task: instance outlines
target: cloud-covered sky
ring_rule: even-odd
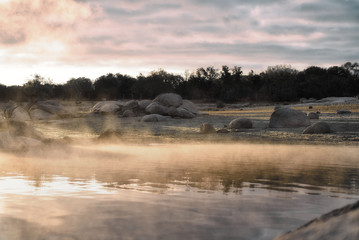
[[[56,83],[65,82],[71,78],[85,76],[94,79],[109,72],[136,75],[161,68],[174,73],[183,73],[187,70],[192,71],[199,67],[213,66],[219,68],[223,65],[243,67],[245,73],[252,69],[257,72],[278,64],[289,64],[300,70],[312,65],[327,67],[342,64],[348,61],[359,62],[359,0],[178,0],[30,0],[0,0],[0,83],[8,85],[23,84],[35,73],[53,79]]]

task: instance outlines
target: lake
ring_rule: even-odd
[[[58,240],[83,239],[269,239],[293,229],[322,214],[359,200],[359,148],[347,146],[256,144],[233,143],[229,144],[198,143],[184,144],[100,144],[80,143],[71,145],[53,145],[23,153],[0,152],[0,240],[29,239],[54,239]]]

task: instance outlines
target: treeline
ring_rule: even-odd
[[[81,100],[120,99],[154,99],[159,93],[170,92],[175,92],[188,99],[197,99],[209,101],[221,100],[225,102],[246,101],[296,101],[302,98],[314,98],[318,99],[331,96],[341,97],[346,96],[359,96],[359,64],[347,62],[341,66],[334,66],[327,68],[311,66],[301,72],[287,65],[279,65],[267,68],[267,70],[257,74],[252,71],[247,75],[243,75],[241,68],[236,66],[232,68],[223,65],[220,70],[213,67],[200,68],[191,73],[186,72],[185,76],[169,73],[162,69],[152,72],[146,76],[141,74],[135,78],[127,75],[110,73],[93,80],[83,77],[70,79],[64,84],[53,84],[52,81],[36,75],[22,86],[10,86],[0,85],[0,100],[5,101],[9,100],[20,101],[33,101],[52,98],[57,99],[83,101]]]

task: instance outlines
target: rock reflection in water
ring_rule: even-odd
[[[185,238],[196,239],[268,239],[297,226],[323,213],[358,199],[359,167],[357,160],[359,149],[351,147],[260,145],[233,144],[229,145],[212,144],[204,145],[82,145],[58,147],[54,146],[20,155],[0,154],[0,239],[181,239]]]

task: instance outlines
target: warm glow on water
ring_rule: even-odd
[[[243,144],[188,144],[106,145],[81,143],[73,146],[52,146],[20,154],[0,153],[0,239],[168,239],[270,239],[279,234],[297,227],[311,219],[331,210],[353,202],[359,199],[359,149],[355,147]]]

